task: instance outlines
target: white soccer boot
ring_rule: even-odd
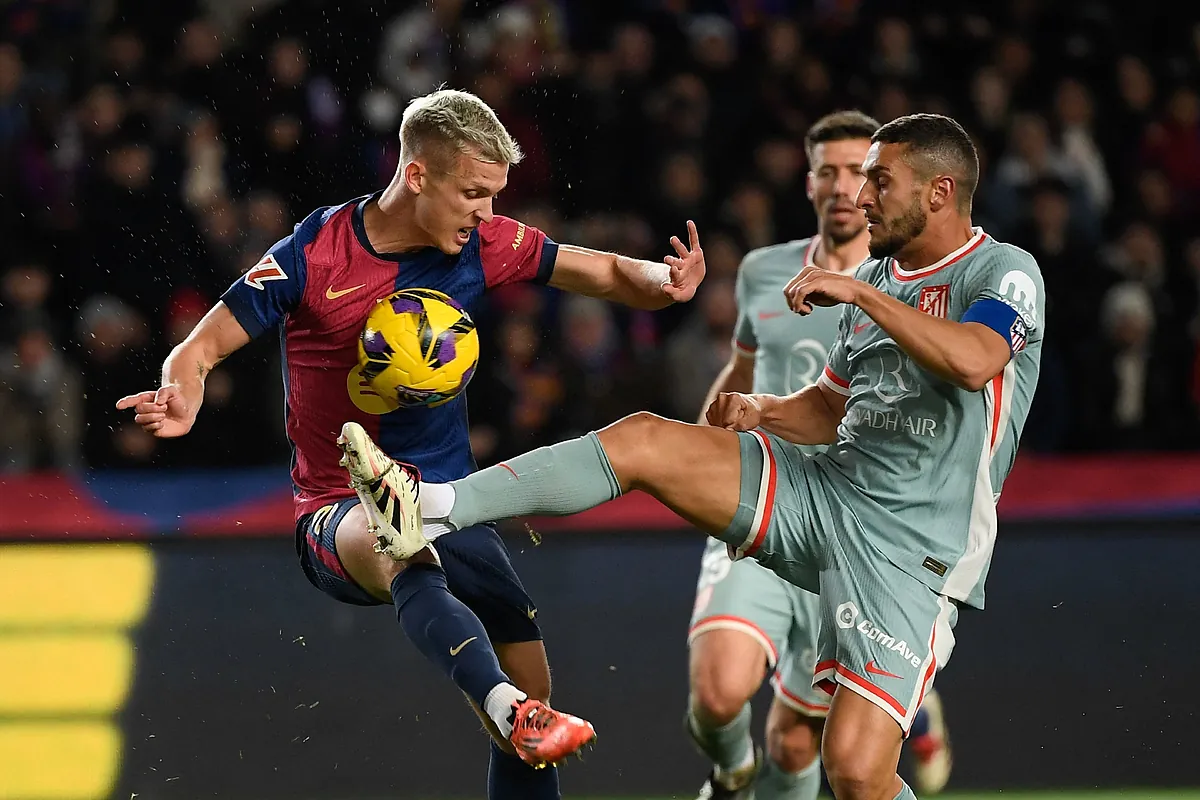
[[[398,561],[406,560],[430,544],[422,529],[419,495],[419,475],[413,467],[396,462],[377,447],[359,423],[346,422],[337,441],[343,453],[340,463],[349,473],[351,486],[357,493],[367,518],[369,531],[377,538],[374,550]]]

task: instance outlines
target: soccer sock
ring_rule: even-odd
[[[552,764],[540,769],[535,769],[522,761],[515,755],[507,753],[501,749],[496,742],[492,741],[488,777],[488,800],[557,800],[561,797],[557,770]]]
[[[451,492],[426,484],[422,485],[422,516],[430,522],[447,522],[452,528],[460,530],[475,524],[533,514],[560,516],[575,514],[620,496],[620,487],[596,434],[590,433],[583,437],[540,448],[453,482]]]
[[[753,764],[754,754],[750,731],[752,711],[749,702],[745,704],[737,716],[725,726],[714,728],[708,726],[697,717],[693,699],[689,699],[689,708],[687,720],[687,727],[693,739],[704,754],[708,756],[716,768],[718,776],[743,769]]]
[[[906,783],[902,781],[902,786],[900,790],[893,800],[917,800],[916,796],[911,788]]]
[[[798,773],[786,773],[772,759],[767,758],[756,780],[754,787],[754,797],[758,800],[815,800],[821,788],[821,763],[819,757]]]
[[[440,668],[466,695],[487,712],[505,736],[511,735],[511,702],[527,697],[512,684],[500,667],[487,633],[479,619],[448,590],[445,574],[439,565],[419,563],[410,565],[392,580],[391,593],[400,624],[410,640],[426,658]]]

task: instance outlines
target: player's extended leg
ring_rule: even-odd
[[[899,776],[897,770],[902,741],[902,733],[894,718],[874,703],[842,685],[838,685],[824,729],[822,752],[826,773],[837,800],[909,800],[916,797]]]
[[[754,786],[754,797],[758,800],[815,800],[820,790],[821,780],[820,744],[824,718],[799,711],[777,694],[770,707],[766,727],[767,758]]]
[[[710,535],[721,536],[730,527],[739,509],[742,447],[738,435],[728,430],[673,421],[641,411],[587,436],[540,448],[448,484],[422,484],[423,515],[428,529],[432,520],[444,522],[451,529],[461,529],[477,523],[527,515],[568,515],[582,512],[634,489],[654,496],[685,519]]]
[[[700,749],[713,762],[713,771],[701,796],[713,798],[751,797],[758,763],[750,730],[751,722],[750,700],[765,679],[767,660],[763,643],[740,629],[710,627],[691,639],[689,661],[690,692],[686,725],[689,734]]]
[[[503,670],[523,692],[545,703],[549,702],[551,687],[550,671],[540,629],[536,621],[536,607],[512,565],[508,551],[494,529],[488,526],[476,526],[439,539],[437,547],[451,592],[479,618],[488,633]],[[559,798],[558,774],[556,768],[533,769],[518,757],[502,736],[495,736],[494,725],[485,713],[480,713],[485,725],[493,734],[488,774],[488,797],[494,799]]]
[[[336,527],[333,553],[354,583],[377,600],[394,603],[398,618],[408,637],[428,659],[441,668],[477,706],[483,709],[501,734],[513,745],[523,760],[536,765],[555,762],[576,751],[595,736],[591,726],[581,719],[560,713],[520,691],[501,669],[487,632],[479,618],[448,589],[446,575],[431,549],[422,549],[405,560],[398,560],[383,548],[377,534],[380,515],[389,529],[401,518],[419,518],[415,481],[375,447],[360,426],[347,424],[340,442],[346,455],[345,463],[363,503],[352,507]]]

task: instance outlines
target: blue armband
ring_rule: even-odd
[[[1028,328],[1023,318],[1012,306],[1000,300],[984,297],[972,303],[960,319],[962,323],[973,322],[981,324],[995,331],[1007,341],[1012,355],[1019,353],[1026,346],[1028,335]]]

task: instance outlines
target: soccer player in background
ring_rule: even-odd
[[[549,708],[550,673],[532,599],[527,595],[494,528],[482,524],[467,526],[430,548],[421,544],[400,556],[395,545],[377,540],[371,520],[386,513],[413,514],[412,504],[395,503],[415,488],[415,472],[396,468],[389,455],[414,465],[428,479],[447,482],[474,472],[464,396],[435,408],[401,408],[371,391],[358,366],[356,343],[375,300],[407,287],[439,290],[470,311],[494,287],[525,280],[651,310],[691,299],[706,270],[695,227],[689,221],[690,249],[673,236],[674,254],[658,264],[556,243],[537,229],[493,213],[493,199],[505,186],[509,169],[521,160],[521,151],[490,108],[472,94],[444,89],[413,101],[402,116],[400,165],[391,183],[380,192],[313,212],[241,277],[165,361],[160,388],[121,398],[117,408],[134,410],[136,422],[162,439],[188,433],[203,401],[205,377],[215,365],[270,328],[281,329],[287,434],[292,445],[297,554],[308,581],[335,599],[355,605],[393,604],[406,636],[466,694],[493,737],[487,795],[494,800],[540,800],[560,797],[555,763],[595,738],[590,723]],[[347,419],[356,422],[358,438],[346,443],[351,490],[339,461],[338,433]],[[368,429],[383,451],[365,439]]]
[[[996,501],[1014,460],[1039,375],[1044,313],[1044,283],[1034,258],[1018,248],[996,241],[971,224],[971,201],[979,176],[978,156],[969,137],[957,122],[942,115],[916,114],[889,121],[873,135],[856,204],[867,214],[870,258],[853,277],[808,265],[784,289],[791,309],[806,315],[816,306],[843,305],[837,338],[818,382],[790,395],[722,393],[708,409],[706,427],[638,413],[586,436],[530,452],[448,484],[421,484],[408,501],[422,506],[422,529],[385,531],[388,539],[433,537],[480,522],[524,515],[575,514],[633,490],[648,492],[695,526],[726,543],[738,558],[751,557],[797,586],[819,593],[819,634],[813,683],[833,696],[822,737],[822,762],[838,800],[906,800],[916,796],[896,772],[901,746],[938,669],[950,655],[960,605],[983,608],[985,580],[997,534]],[[829,450],[812,456],[800,447],[824,444]]]
[[[710,538],[702,559],[688,641],[690,650],[687,731],[714,766],[699,796],[706,800],[815,800],[821,785],[819,750],[821,729],[829,707],[829,695],[812,685],[820,614],[817,596],[790,583],[751,559],[732,561],[722,541]],[[854,201],[864,179],[861,169],[879,122],[858,111],[842,111],[822,117],[807,132],[804,143],[809,165],[807,192],[818,218],[818,236],[757,249],[744,256],[737,279],[738,316],[731,359],[711,387],[704,409],[724,392],[788,395],[816,382],[838,335],[839,307],[817,307],[804,316],[790,312],[783,290],[803,267],[812,266],[849,276],[869,257],[866,218]],[[937,794],[949,779],[950,759],[940,702],[931,689],[913,722],[910,748],[915,757],[915,781],[922,794]],[[751,701],[771,667],[774,696],[766,722],[766,758],[757,759],[751,736]],[[822,445],[801,448],[815,454],[827,448]]]

